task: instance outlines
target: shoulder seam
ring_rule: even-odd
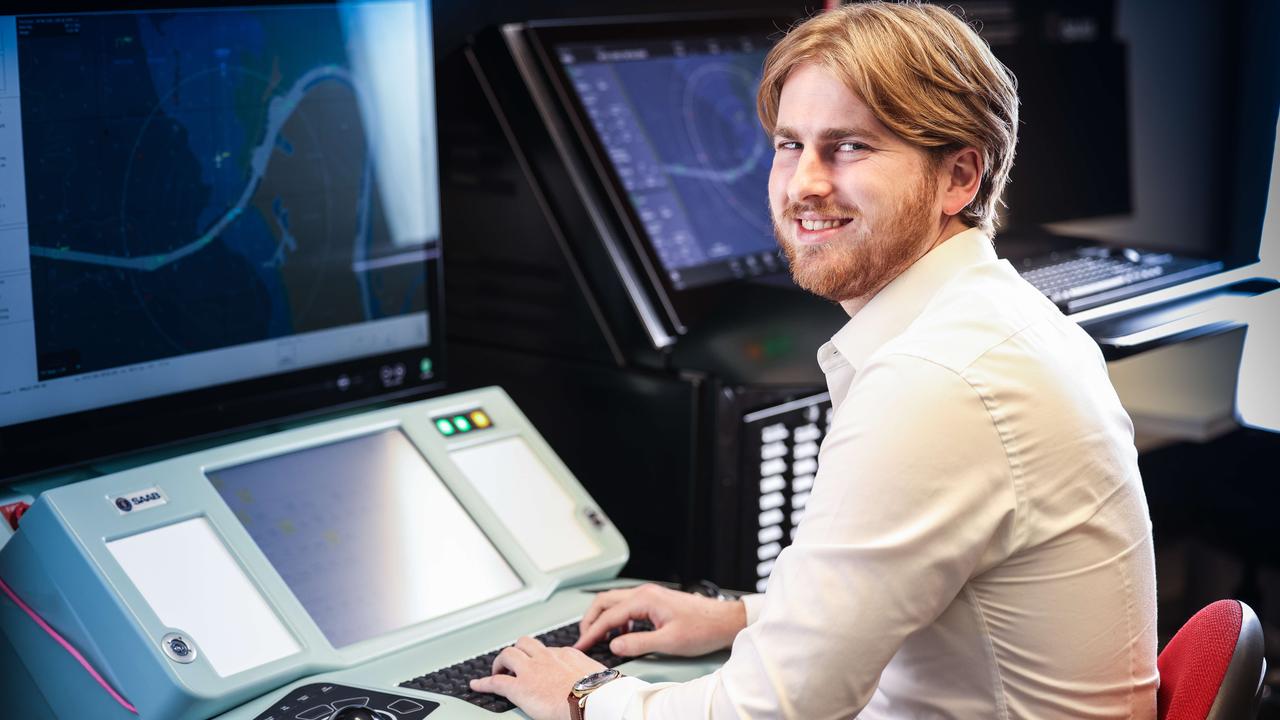
[[[958,370],[928,357],[903,351],[895,351],[883,355],[884,359],[897,356],[921,361],[939,368],[963,382],[981,403],[999,439],[1005,457],[1009,480],[1014,497],[1013,547],[1022,548],[1024,544],[1025,534],[1023,519],[1025,515],[1024,469],[1021,462],[1010,450],[1010,432],[997,417],[993,409],[993,400],[974,383],[964,372],[974,363],[971,362],[962,369]],[[1007,340],[1023,331],[1019,330],[1004,339]],[[974,362],[990,351],[990,348],[976,358]],[[1023,330],[1033,326],[1029,324]]]

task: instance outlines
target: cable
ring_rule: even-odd
[[[30,504],[24,501],[17,501],[0,506],[0,515],[13,531],[17,531],[20,519],[25,512],[30,508]]]
[[[111,696],[118,703],[133,714],[138,714],[137,709],[113,689],[79,652],[55,630],[44,621],[37,613],[21,600],[4,580],[0,577],[0,587],[10,599],[30,617],[66,651],[76,659],[80,664]]]

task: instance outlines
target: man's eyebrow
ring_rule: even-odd
[[[867,128],[852,126],[854,127],[843,127],[825,128],[818,133],[819,139],[827,141],[837,140],[850,137],[861,137],[877,141],[883,140],[883,135]],[[798,139],[799,134],[795,129],[784,126],[779,126],[774,131],[773,136],[790,139]]]

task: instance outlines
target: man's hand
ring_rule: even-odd
[[[600,593],[587,611],[580,625],[580,638],[574,647],[580,649],[587,648],[603,639],[612,629],[625,629],[632,620],[648,620],[655,626],[653,631],[627,633],[613,639],[609,649],[618,656],[636,656],[654,652],[682,656],[698,656],[728,647],[738,632],[746,626],[745,605],[740,601],[722,601],[666,588],[651,583],[639,587]]]
[[[491,677],[473,679],[469,685],[474,692],[493,693],[507,697],[534,720],[565,720],[569,719],[568,697],[574,684],[586,676],[606,668],[576,649],[567,647],[549,648],[531,637],[521,637],[514,645],[501,651],[494,660]]]

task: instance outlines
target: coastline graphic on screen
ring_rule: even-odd
[[[392,233],[374,159],[378,151],[362,110],[368,90],[353,71],[342,16],[332,7],[297,7],[19,17],[17,32],[37,362],[41,381],[424,311],[425,251],[438,237]]]
[[[735,41],[708,40],[632,46],[563,46],[559,56],[586,112],[642,224],[654,252],[676,288],[781,269],[767,206],[767,185],[773,152],[756,116],[755,99],[767,43],[740,38]]]

